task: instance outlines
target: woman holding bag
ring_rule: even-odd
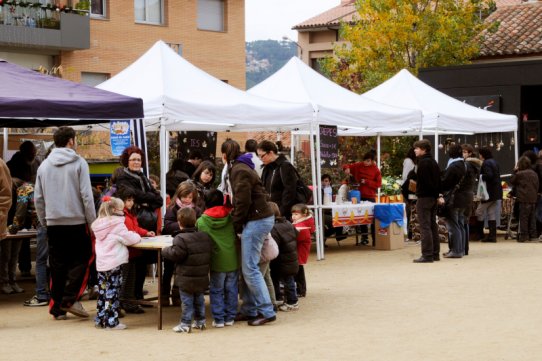
[[[502,189],[499,166],[493,157],[490,149],[486,147],[479,149],[479,158],[483,161],[480,173],[480,177],[486,184],[487,190],[489,197],[487,200],[481,200],[475,212],[477,219],[477,229],[481,242],[496,242],[496,234],[497,224],[496,220],[497,212],[497,205],[499,200],[502,200]],[[484,225],[484,216],[487,211],[489,234],[486,238],[483,233]]]

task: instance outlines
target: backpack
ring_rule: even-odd
[[[296,184],[296,203],[311,204],[313,203],[313,193],[311,189],[307,186],[304,183],[295,167],[293,167],[297,177]],[[279,171],[281,178],[281,182],[282,180],[282,167],[279,167]]]

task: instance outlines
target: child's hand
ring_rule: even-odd
[[[155,232],[154,231],[150,231],[148,232],[147,232],[146,236],[152,237],[155,236]]]

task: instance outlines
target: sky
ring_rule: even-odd
[[[245,0],[246,41],[263,40],[272,39],[280,41],[284,35],[297,42],[297,31],[291,30],[293,26],[340,4],[340,0]]]

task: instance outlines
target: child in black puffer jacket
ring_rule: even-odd
[[[297,252],[297,231],[293,225],[281,215],[277,204],[273,202],[268,202],[275,214],[275,224],[271,232],[272,237],[276,241],[279,248],[279,254],[277,258],[271,261],[271,273],[277,301],[283,300],[280,288],[280,282],[284,283],[284,290],[285,302],[279,306],[279,310],[286,312],[297,310],[299,308],[298,299],[296,292],[296,287],[295,276],[298,272],[299,266]]]

